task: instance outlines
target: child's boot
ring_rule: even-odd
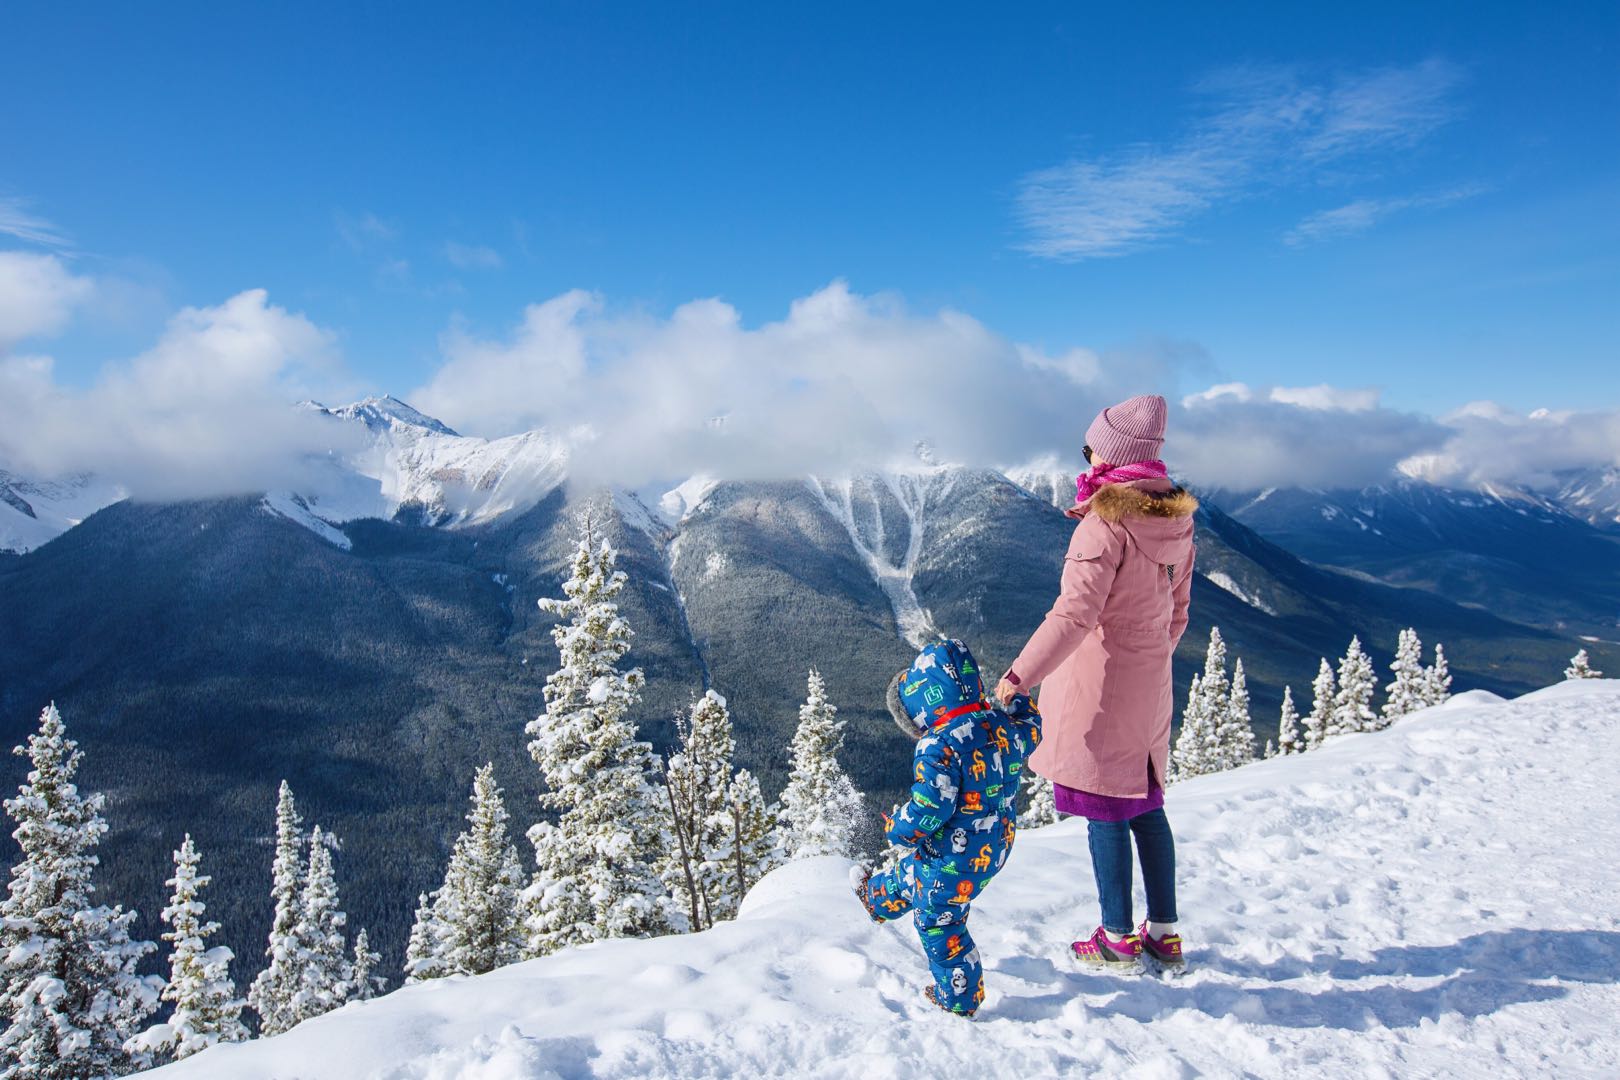
[[[854,893],[871,920],[875,923],[881,924],[885,921],[874,908],[870,895],[869,882],[873,872],[872,868],[861,864],[857,864],[849,869],[849,881]]]
[[[929,985],[923,991],[923,996],[932,1004],[943,1011],[971,1020],[975,1014],[976,1010],[962,1009],[957,1009],[941,1002],[938,997],[935,986]]]
[[[1168,974],[1180,974],[1186,970],[1186,963],[1182,949],[1182,939],[1171,928],[1157,938],[1150,933],[1149,923],[1143,923],[1138,932],[1142,954],[1149,964]]]
[[[1071,955],[1081,966],[1097,970],[1104,970],[1126,974],[1138,974],[1141,970],[1142,943],[1136,934],[1128,933],[1122,937],[1114,938],[1100,926],[1090,938],[1071,943]]]

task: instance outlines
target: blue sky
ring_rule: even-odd
[[[496,340],[512,333],[528,304],[584,288],[617,312],[660,318],[694,298],[721,297],[751,326],[784,319],[790,304],[841,278],[859,295],[895,293],[912,312],[960,309],[1007,339],[1057,353],[1073,348],[1173,356],[1181,391],[1221,382],[1382,388],[1385,405],[1436,414],[1484,397],[1518,409],[1620,407],[1620,74],[1620,9],[1611,4],[1367,4],[1331,11],[1297,5],[1176,5],[1129,12],[1066,4],[995,11],[982,5],[335,5],[9,5],[3,50],[8,104],[0,113],[0,247],[54,253],[75,273],[103,280],[99,303],[27,347],[54,355],[56,380],[88,384],[104,361],[148,349],[178,307],[215,305],[248,288],[330,330],[356,387],[407,394],[441,370],[447,331]]]

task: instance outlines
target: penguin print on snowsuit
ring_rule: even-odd
[[[1040,740],[1040,716],[1027,695],[1016,696],[1004,710],[993,708],[985,698],[979,667],[961,641],[944,640],[925,646],[908,669],[899,674],[889,688],[890,709],[901,728],[916,737],[910,799],[883,820],[889,841],[912,850],[889,871],[866,879],[857,892],[872,919],[886,922],[911,911],[935,982],[928,996],[943,1009],[971,1017],[984,998],[982,963],[966,923],[973,904],[1006,861],[1015,839],[1018,789],[1027,758]]]

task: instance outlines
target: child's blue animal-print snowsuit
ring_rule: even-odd
[[[1004,712],[986,702],[977,663],[962,642],[951,640],[927,645],[904,674],[899,686],[901,703],[919,730],[910,800],[884,819],[888,840],[913,849],[891,871],[871,877],[862,898],[873,917],[889,921],[911,910],[934,977],[936,1003],[953,1011],[972,1014],[984,997],[980,957],[966,925],[971,905],[1005,862],[1015,839],[1019,780],[1040,736],[1040,717],[1026,695],[1015,698]]]

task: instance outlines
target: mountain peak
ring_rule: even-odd
[[[383,430],[398,427],[414,428],[442,435],[457,436],[457,432],[441,422],[420,412],[405,402],[390,395],[368,397],[360,401],[333,408],[321,410],[328,414],[345,419],[358,420],[375,430]]]

